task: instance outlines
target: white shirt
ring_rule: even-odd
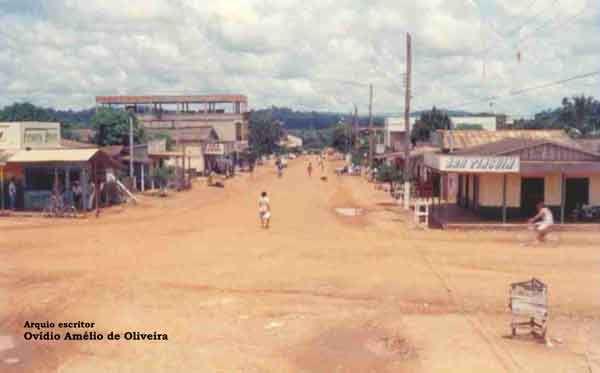
[[[269,197],[260,197],[259,200],[259,211],[262,212],[266,212],[269,210],[269,206],[270,202],[268,198]]]
[[[550,209],[545,207],[541,210],[542,217],[541,222],[543,224],[553,224],[553,215]]]

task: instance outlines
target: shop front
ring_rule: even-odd
[[[206,169],[213,172],[224,174],[232,170],[236,160],[235,153],[235,142],[217,142],[215,143],[207,143],[203,145],[203,150],[205,161]]]
[[[471,211],[482,219],[506,222],[510,220],[523,220],[535,216],[537,203],[542,202],[553,211],[556,221],[564,222],[570,220],[575,210],[584,206],[600,206],[600,155],[578,147],[549,141],[508,139],[497,142],[466,149],[449,154],[433,154],[426,157],[426,165],[446,180],[451,175],[458,175],[455,204],[465,210]],[[448,189],[448,183],[441,182],[441,187]]]
[[[52,150],[26,150],[17,152],[7,161],[7,165],[15,169],[21,170],[21,178],[15,178],[15,182],[22,197],[17,199],[17,209],[30,210],[41,210],[48,205],[53,194],[60,195],[66,203],[72,204],[81,209],[88,205],[92,190],[98,190],[99,185],[105,178],[106,170],[120,166],[106,154],[97,149],[54,149]],[[74,191],[77,184],[81,187],[81,196],[77,195]]]

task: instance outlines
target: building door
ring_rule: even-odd
[[[457,202],[456,200],[458,206],[463,206],[464,191],[463,188],[464,179],[463,175],[459,175],[458,178],[458,183]]]
[[[568,178],[566,181],[565,210],[565,215],[569,215],[571,211],[579,206],[589,203],[589,178]]]
[[[465,199],[464,206],[465,208],[469,208],[470,205],[469,196],[471,192],[470,189],[470,182],[471,176],[467,174],[466,176],[465,185]]]
[[[474,175],[473,178],[473,204],[472,206],[473,210],[478,211],[479,209],[479,190],[480,182],[479,175]]]
[[[544,178],[521,178],[521,215],[525,217],[530,217],[536,214],[536,207],[537,203],[544,201],[544,188],[545,190]]]

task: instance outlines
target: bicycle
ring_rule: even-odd
[[[545,235],[544,241],[541,242],[537,240],[537,225],[531,225],[531,223],[528,227],[528,231],[523,231],[517,234],[517,239],[522,246],[542,245],[552,247],[558,247],[561,242],[561,238],[559,232],[556,231],[554,227],[550,227],[549,231]]]
[[[65,204],[61,197],[53,195],[50,200],[48,204],[44,208],[42,212],[43,216],[48,217],[77,217],[77,211],[73,205],[69,205]]]

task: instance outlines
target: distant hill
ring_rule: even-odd
[[[251,116],[260,117],[266,115],[275,120],[282,122],[285,129],[295,130],[312,129],[318,130],[328,128],[342,121],[346,122],[350,121],[352,117],[350,113],[338,113],[310,111],[298,111],[288,108],[282,108],[274,106],[266,109],[261,109],[253,111]],[[373,121],[374,125],[379,126],[383,126],[385,116],[374,116]],[[368,126],[368,117],[363,115],[359,115],[359,122],[360,126]]]
[[[17,103],[7,106],[0,110],[0,121],[46,121],[59,122],[65,125],[70,125],[80,127],[85,127],[90,125],[91,119],[95,112],[95,109],[73,110],[58,110],[51,108],[45,108],[36,106],[27,102],[23,103]]]

